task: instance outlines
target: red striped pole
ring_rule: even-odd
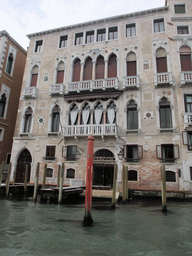
[[[86,180],[86,184],[85,203],[85,213],[83,223],[84,226],[90,226],[93,224],[93,220],[91,215],[92,205],[92,189],[93,171],[93,159],[94,143],[94,139],[91,134],[88,138],[87,151],[87,165]]]

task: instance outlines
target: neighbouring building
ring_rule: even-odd
[[[46,183],[57,184],[58,167],[64,162],[65,166],[64,177],[64,184],[69,184],[71,179],[78,179],[85,183],[87,148],[87,138],[91,131],[95,139],[94,152],[93,185],[112,186],[114,162],[118,164],[117,187],[120,192],[122,188],[122,165],[128,166],[128,180],[129,188],[135,190],[160,190],[161,186],[160,166],[165,163],[166,172],[167,190],[174,191],[192,191],[192,68],[191,64],[192,36],[192,9],[191,0],[168,0],[163,7],[93,21],[80,24],[53,29],[28,35],[30,40],[18,113],[11,159],[13,165],[11,179],[13,179],[15,171],[16,182],[23,182],[25,166],[30,164],[28,181],[34,184],[37,161],[41,163],[39,179],[42,183],[44,163],[48,165]]]
[[[12,146],[15,126],[18,108],[23,76],[27,53],[5,30],[0,31],[0,165],[4,161],[9,165],[10,159]]]

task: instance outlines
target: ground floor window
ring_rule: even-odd
[[[68,170],[67,168],[66,178],[75,178],[75,170],[71,168],[69,168]]]
[[[129,170],[128,173],[128,180],[131,181],[137,181],[138,180],[137,175],[137,171],[133,170]]]
[[[166,182],[176,182],[176,173],[172,171],[166,171]]]

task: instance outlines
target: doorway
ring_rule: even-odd
[[[16,177],[15,182],[20,183],[24,183],[25,177],[25,173],[26,167],[28,164],[28,170],[27,183],[28,183],[30,179],[31,165],[32,160],[30,152],[26,149],[24,149],[20,154],[18,158],[16,172]]]
[[[112,165],[94,165],[93,172],[93,185],[108,186],[113,187],[113,182],[114,166]]]

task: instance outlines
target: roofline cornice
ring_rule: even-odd
[[[164,6],[166,7],[162,7],[150,9],[143,11],[136,12],[122,15],[109,17],[107,18],[90,21],[88,22],[80,23],[68,26],[52,29],[35,33],[29,34],[27,36],[29,39],[33,37],[39,36],[47,34],[55,33],[56,32],[63,31],[71,29],[78,28],[85,26],[101,23],[105,22],[110,21],[118,20],[128,18],[133,18],[135,17],[147,15],[153,13],[168,11],[168,6]]]
[[[17,49],[18,48],[25,54],[27,54],[27,51],[17,42],[12,38],[6,30],[2,30],[1,32],[0,30],[0,38],[2,36],[6,36],[16,47],[17,45]]]

